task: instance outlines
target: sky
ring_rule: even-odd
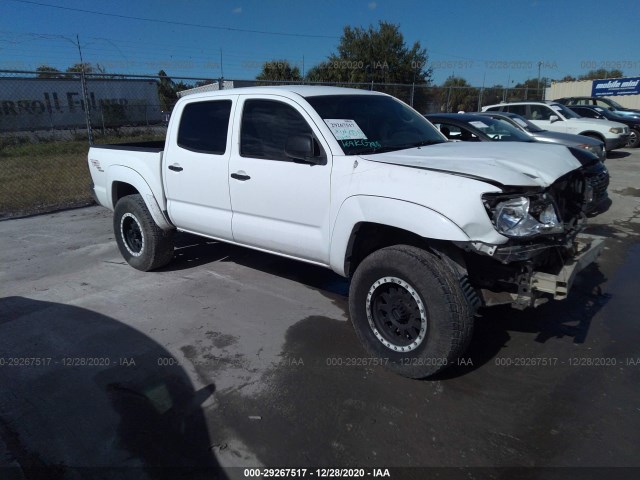
[[[156,74],[162,69],[171,77],[254,79],[265,61],[284,58],[304,72],[336,51],[344,26],[365,28],[383,21],[398,24],[408,47],[417,41],[426,49],[435,84],[440,84],[451,74],[462,77],[475,86],[512,85],[530,78],[545,77],[559,79],[567,75],[578,76],[596,68],[619,68],[629,77],[640,76],[640,1],[566,0],[459,0],[455,2],[424,0],[116,0],[98,2],[89,0],[0,0],[0,69],[32,71],[43,63],[63,70],[79,61],[78,38],[85,62],[102,65],[109,73]]]

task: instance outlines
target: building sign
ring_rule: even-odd
[[[77,78],[63,79],[31,78],[0,78],[0,131],[28,131],[67,128],[82,128],[86,125],[85,112],[86,105],[83,97],[81,81]],[[94,128],[107,127],[118,127],[128,125],[149,125],[161,122],[161,111],[156,82],[149,80],[92,79],[88,78],[87,83],[89,110]]]
[[[640,95],[640,77],[636,77],[634,78],[625,78],[601,80],[594,80],[592,84],[592,96],[596,97],[607,96],[630,95]]]

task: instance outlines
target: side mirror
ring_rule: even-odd
[[[293,135],[287,138],[285,149],[285,154],[295,161],[300,161],[312,164],[318,164],[322,163],[324,159],[320,156],[314,156],[314,139],[312,135],[308,134],[303,135]]]
[[[549,118],[550,123],[553,123],[558,121],[561,119],[556,115],[551,115]]]

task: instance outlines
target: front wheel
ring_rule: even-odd
[[[142,198],[139,194],[122,197],[116,204],[113,222],[115,236],[120,251],[125,260],[133,267],[139,270],[148,271],[164,266],[172,259],[174,247],[173,240],[174,230],[166,232],[159,228],[153,219]]]
[[[630,135],[626,146],[630,148],[636,148],[640,146],[640,130],[638,130],[634,128],[635,129],[630,129]]]
[[[430,376],[455,363],[464,352],[471,338],[473,325],[472,310],[452,267],[443,259],[430,252],[412,246],[398,245],[376,251],[363,260],[357,269],[351,282],[349,303],[351,320],[357,335],[369,353],[398,374],[412,378],[422,378]]]

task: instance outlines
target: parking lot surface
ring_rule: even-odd
[[[152,467],[202,468],[264,466],[312,468],[323,467],[486,467],[500,475],[515,467],[631,467],[597,475],[636,475],[640,470],[640,345],[640,326],[637,315],[640,263],[640,151],[627,149],[614,152],[606,162],[612,177],[609,189],[612,205],[589,221],[588,232],[608,237],[606,250],[597,263],[581,273],[568,299],[523,312],[501,307],[483,310],[476,323],[473,342],[463,361],[430,380],[407,380],[389,372],[368,357],[356,338],[347,316],[347,281],[324,269],[188,235],[180,235],[174,262],[157,272],[141,273],[126,264],[116,248],[109,210],[93,207],[0,222],[1,258],[0,289],[0,465],[16,478],[37,478],[46,466],[48,478],[81,478],[80,466],[96,473],[108,467],[130,467],[136,478],[172,478]],[[566,478],[567,471],[529,471],[530,478]],[[218,475],[243,478],[243,471],[230,469]]]

